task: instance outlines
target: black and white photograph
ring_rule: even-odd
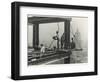
[[[64,17],[56,16],[46,16],[36,15],[28,14],[27,17],[27,41],[28,59],[28,66],[35,65],[41,65],[58,64],[65,64],[88,63],[88,29],[88,17],[72,17],[68,16]]]
[[[34,79],[45,78],[66,77],[78,76],[93,75],[97,75],[97,7],[88,6],[70,5],[50,4],[41,3],[21,2],[13,2],[12,5],[12,56],[12,75],[12,79]]]

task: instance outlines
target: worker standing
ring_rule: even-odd
[[[72,37],[71,41],[72,39],[71,45],[71,49],[73,49],[77,46],[75,46],[75,43]]]

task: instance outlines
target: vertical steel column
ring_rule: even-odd
[[[33,27],[33,48],[34,48],[38,47],[39,43],[39,24],[34,24]]]
[[[39,24],[38,23],[34,25],[36,26],[35,29],[36,29],[35,36],[35,42],[36,46],[34,47],[38,47],[39,43]]]
[[[65,43],[64,47],[65,49],[69,49],[70,47],[70,20],[66,20],[64,23],[65,28],[64,26],[65,31],[64,29],[65,33]],[[65,58],[64,61],[65,64],[70,63],[70,52],[67,53],[68,57],[69,58]]]
[[[65,33],[65,43],[64,47],[65,49],[69,49],[70,47],[70,20],[66,20],[64,23],[65,28],[64,26],[65,31],[64,29]]]
[[[35,46],[35,24],[33,24],[33,49]]]

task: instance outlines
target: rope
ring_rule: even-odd
[[[73,32],[72,26],[70,24],[71,31],[70,31],[74,37],[75,37],[76,41],[81,49],[82,49],[80,43],[79,43],[77,38],[76,37]],[[50,48],[54,41],[53,39],[49,47]],[[58,29],[58,34],[59,32],[59,23],[57,23]],[[59,35],[58,36],[59,38]]]
[[[58,29],[58,33],[59,31],[59,23],[57,23]]]
[[[59,23],[57,23],[58,31],[59,34]],[[53,40],[50,45],[49,48],[50,48],[54,41],[55,40]],[[59,39],[59,35],[58,33],[58,37]]]
[[[77,41],[78,44],[81,49],[82,49],[80,43],[79,43],[77,38],[76,37],[73,33],[72,26],[70,26],[72,31],[70,31]]]
[[[57,23],[58,29],[58,39],[59,37],[59,23]]]
[[[51,43],[49,46],[49,48],[50,48],[54,41],[53,39]]]

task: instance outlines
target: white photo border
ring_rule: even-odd
[[[70,73],[87,72],[94,72],[95,68],[94,70],[94,60],[95,62],[94,57],[94,25],[95,27],[94,22],[94,11],[92,10],[85,10],[69,9],[62,9],[50,8],[34,7],[29,7],[21,6],[20,9],[20,76],[38,75],[49,74],[55,74],[66,73]],[[36,14],[44,15],[61,16],[79,16],[88,17],[88,63],[76,64],[70,64],[54,65],[44,65],[34,66],[36,65],[32,66],[27,66],[27,14],[33,14],[37,15]]]

